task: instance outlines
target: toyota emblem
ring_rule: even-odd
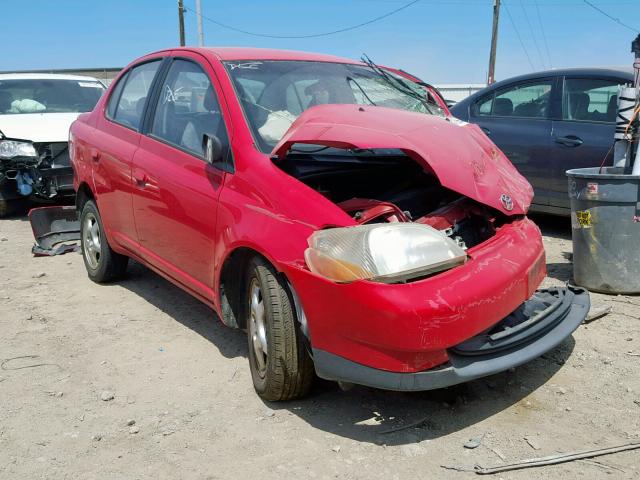
[[[502,194],[500,198],[500,201],[505,210],[510,211],[514,210],[513,209],[513,202],[512,198],[508,195],[506,194]]]

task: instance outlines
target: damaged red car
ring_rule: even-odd
[[[425,98],[425,89],[385,69],[337,57],[286,51],[235,48],[182,48],[157,52],[136,60],[122,71],[91,113],[81,115],[70,129],[70,148],[81,228],[82,253],[90,279],[102,283],[124,275],[129,257],[145,265],[213,308],[226,326],[247,330],[250,369],[256,391],[267,400],[285,400],[305,395],[314,377],[393,390],[429,390],[464,382],[526,363],[559,344],[575,330],[590,309],[588,293],[571,287],[537,290],[546,272],[540,231],[526,216],[533,189],[478,127],[449,117]]]

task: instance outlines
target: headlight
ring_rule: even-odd
[[[315,232],[308,238],[309,247],[305,252],[305,260],[311,271],[337,282],[348,282],[360,279],[370,279],[383,282],[394,282],[442,271],[464,263],[467,257],[465,251],[452,240],[437,230],[426,225],[411,223],[392,223],[328,229]]]
[[[11,140],[0,140],[0,158],[6,158],[8,159],[16,157],[37,157],[37,153],[32,143],[28,142],[23,142]]]

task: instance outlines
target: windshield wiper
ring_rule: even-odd
[[[367,94],[359,83],[353,78],[347,75],[346,79],[348,83],[352,83],[356,85],[365,98],[369,101],[371,105],[375,106],[377,105]]]
[[[362,62],[370,68],[375,73],[384,80],[391,86],[402,93],[415,99],[422,103],[429,113],[434,114],[428,102],[426,96],[421,95],[415,91],[402,79],[390,75],[383,69],[376,64],[365,54],[361,58]]]

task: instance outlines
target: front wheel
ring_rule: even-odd
[[[0,218],[3,218],[17,212],[21,205],[20,199],[11,200],[7,200],[0,197]]]
[[[313,377],[313,363],[302,339],[302,334],[298,326],[289,292],[283,279],[277,275],[272,266],[259,258],[254,258],[249,264],[247,284],[247,326],[250,367],[255,390],[264,399],[270,401],[282,401],[302,397],[309,391]]]
[[[111,281],[119,278],[123,276],[127,268],[128,258],[113,251],[107,241],[99,212],[95,203],[91,200],[86,202],[82,210],[81,217],[81,248],[84,262],[89,278],[94,281],[100,283]]]

